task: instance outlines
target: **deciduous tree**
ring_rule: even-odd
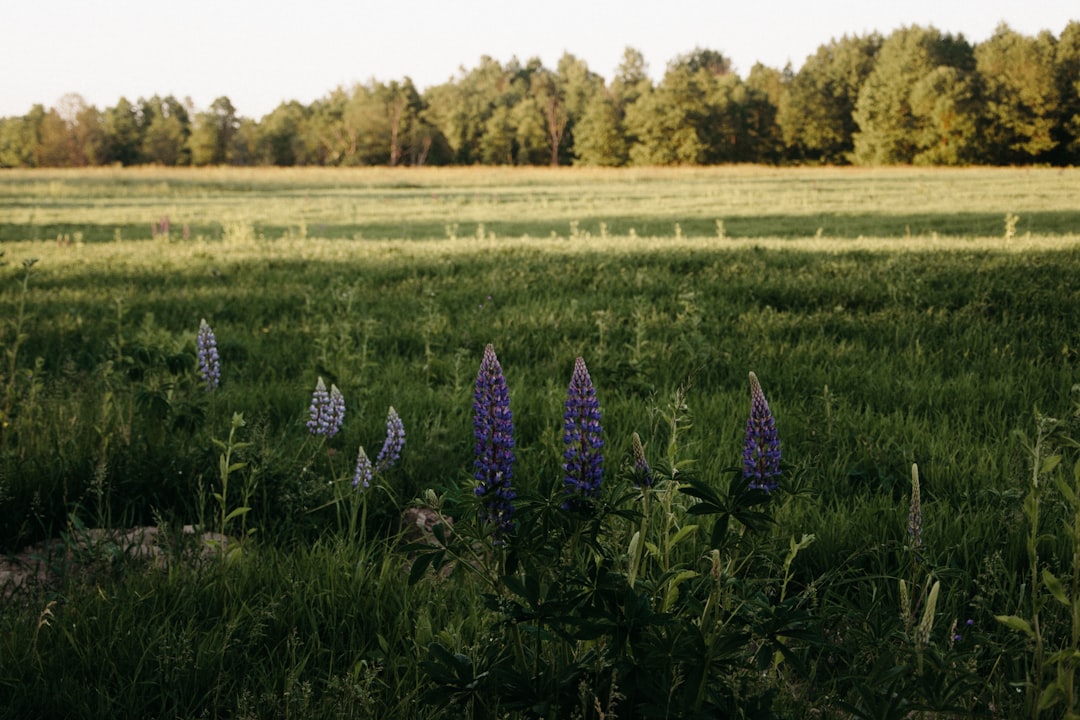
[[[574,154],[576,159],[574,164],[602,166],[617,166],[624,165],[629,157],[625,130],[622,125],[622,118],[614,98],[607,92],[595,94],[586,105],[583,113],[575,128]]]
[[[188,139],[191,133],[190,117],[186,107],[174,97],[170,95],[163,99],[155,95],[148,102],[142,103],[143,111],[142,123],[144,127],[141,156],[148,162],[170,166],[190,164],[190,152],[188,146]]]
[[[935,142],[928,130],[934,121],[928,116],[915,113],[912,107],[912,96],[918,83],[940,67],[950,67],[962,72],[973,72],[975,64],[973,50],[963,37],[944,34],[933,28],[911,26],[894,31],[883,43],[873,69],[860,91],[854,115],[859,128],[854,141],[854,156],[857,162],[864,164],[908,164]]]
[[[141,156],[142,139],[140,131],[137,110],[125,97],[121,97],[115,106],[106,110],[103,117],[107,148],[106,154],[109,162],[117,162],[127,166],[140,162]]]
[[[1057,80],[1061,101],[1056,130],[1059,150],[1057,160],[1062,164],[1080,164],[1080,19],[1069,23],[1059,36],[1056,51],[1055,64]]]
[[[860,89],[873,69],[883,38],[876,33],[863,36],[844,36],[819,47],[814,55],[809,56],[788,84],[786,97],[779,106],[778,119],[788,153],[796,159],[833,163],[848,163],[854,147],[854,135],[859,129],[853,115]]]
[[[1000,163],[1029,162],[1046,158],[1058,143],[1053,130],[1059,121],[1061,104],[1060,86],[1055,66],[1056,41],[1050,33],[1044,31],[1036,37],[1023,36],[1001,23],[989,39],[979,44],[975,50],[976,66],[982,80],[984,91],[988,161]]]
[[[198,165],[223,164],[230,161],[233,138],[239,126],[239,120],[234,107],[227,96],[222,96],[215,99],[208,110],[196,114],[189,142],[192,164]]]

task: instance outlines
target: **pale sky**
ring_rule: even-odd
[[[627,45],[642,51],[654,79],[660,78],[668,61],[697,47],[717,50],[733,60],[736,71],[744,78],[756,61],[780,69],[789,62],[797,71],[807,56],[834,37],[878,31],[884,35],[907,24],[932,25],[942,31],[963,34],[971,43],[987,39],[1000,21],[1029,36],[1045,29],[1058,36],[1070,20],[1080,20],[1078,0],[904,0],[896,3],[873,0],[743,0],[739,2],[696,0],[532,0],[384,0],[308,0],[288,3],[275,0],[97,0],[6,0],[0,11],[0,116],[24,115],[35,102],[54,107],[64,93],[77,93],[100,109],[114,105],[122,95],[132,101],[157,94],[191,98],[199,111],[219,96],[227,94],[240,115],[258,120],[284,100],[309,103],[336,88],[373,78],[387,82],[409,76],[420,90],[444,82],[477,65],[484,54],[505,63],[515,56],[523,62],[535,56],[553,70],[564,51],[583,59],[591,70],[611,81]]]

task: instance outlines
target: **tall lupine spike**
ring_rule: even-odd
[[[914,556],[914,565],[918,567],[922,552],[922,522],[920,481],[917,464],[913,463],[911,473],[912,479],[907,532]]]
[[[651,468],[648,463],[640,437],[638,433],[634,432],[632,436],[633,470],[633,480],[636,485],[643,487],[648,487],[653,484],[654,480]]]
[[[309,431],[314,434],[324,434],[323,429],[325,425],[324,412],[324,408],[328,407],[330,399],[323,378],[319,376],[317,382],[316,387],[312,395],[311,403],[309,407],[309,418],[306,424]]]
[[[362,445],[359,449],[357,461],[352,483],[355,488],[362,490],[369,488],[373,477],[373,466]]]
[[[376,460],[376,470],[381,473],[390,468],[399,458],[405,442],[405,430],[401,419],[395,409],[391,406],[388,412],[386,423],[386,438]]]
[[[495,527],[496,541],[501,541],[501,536],[512,531],[513,500],[515,496],[512,486],[514,455],[513,418],[510,407],[508,389],[503,372],[492,345],[488,344],[485,349],[476,380],[474,396],[475,478],[478,484],[474,492],[481,500],[483,508],[483,520]]]
[[[312,396],[312,400],[309,409],[309,419],[306,424],[309,431],[313,434],[333,437],[340,429],[344,420],[345,404],[343,396],[335,385],[331,385],[329,393],[321,376],[320,376]]]
[[[780,444],[774,420],[759,382],[754,372],[750,372],[749,377],[751,392],[751,412],[746,424],[745,443],[743,455],[744,477],[750,481],[750,487],[771,492],[778,487],[778,478],[780,474]]]
[[[345,402],[342,394],[335,384],[332,384],[330,390],[330,401],[328,409],[328,428],[327,437],[333,437],[341,428],[343,424],[345,413]]]
[[[563,508],[570,509],[590,502],[598,497],[601,483],[603,459],[602,450],[603,446],[600,408],[592,381],[583,358],[577,357],[568,390],[564,418],[564,483],[566,493],[570,496],[563,504]]]
[[[220,367],[215,335],[206,320],[202,318],[197,336],[197,356],[199,372],[206,385],[206,392],[213,392],[220,383]]]

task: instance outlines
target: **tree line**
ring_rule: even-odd
[[[743,79],[721,52],[700,48],[671,60],[658,84],[650,80],[644,55],[628,47],[610,83],[569,52],[551,70],[536,59],[503,63],[486,56],[448,82],[419,91],[410,79],[386,82],[376,80],[335,89],[309,105],[286,101],[258,121],[239,116],[227,96],[218,98],[203,112],[171,96],[121,100],[102,111],[72,93],[49,109],[37,104],[25,116],[0,118],[0,167],[53,167],[115,164],[206,165],[578,165],[604,166],[742,163],[917,164],[1080,164],[1080,21],[1072,21],[1057,38],[1047,30],[1032,38],[1001,24],[987,41],[971,45],[963,36],[919,26],[830,40],[795,71],[756,64]]]

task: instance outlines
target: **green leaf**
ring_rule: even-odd
[[[726,501],[715,490],[696,478],[690,480],[687,485],[679,487],[679,492],[696,498],[702,502],[687,509],[687,513],[692,515],[722,513],[726,512]]]
[[[679,544],[683,540],[690,536],[698,529],[698,525],[687,525],[678,531],[671,540],[670,545],[672,548]]]
[[[1040,474],[1049,474],[1058,467],[1062,460],[1062,457],[1059,453],[1054,455],[1046,456],[1041,463]]]
[[[1015,615],[994,615],[995,619],[1008,627],[1025,633],[1030,637],[1034,638],[1034,632],[1029,622]]]
[[[1052,707],[1065,700],[1066,696],[1064,690],[1058,682],[1054,682],[1044,688],[1039,698],[1038,705],[1038,710],[1042,711]]]
[[[1046,662],[1047,665],[1053,665],[1061,663],[1067,660],[1071,661],[1075,665],[1078,659],[1080,661],[1080,651],[1070,648],[1066,648],[1051,655]]]
[[[436,552],[424,552],[416,556],[412,563],[410,570],[408,581],[409,585],[414,585],[423,577],[435,558]]]
[[[1042,572],[1042,577],[1043,583],[1054,599],[1063,605],[1069,607],[1070,603],[1062,583],[1048,568],[1044,568]]]
[[[1075,508],[1078,504],[1078,500],[1077,495],[1070,482],[1064,475],[1059,474],[1054,476],[1054,482],[1059,491],[1066,500],[1070,506]]]
[[[685,580],[696,577],[700,574],[695,571],[691,570],[683,570],[669,580],[661,610],[666,613],[678,598],[680,593],[679,587]]]
[[[226,523],[235,518],[243,515],[249,512],[252,509],[249,507],[239,507],[227,514],[224,520]]]

